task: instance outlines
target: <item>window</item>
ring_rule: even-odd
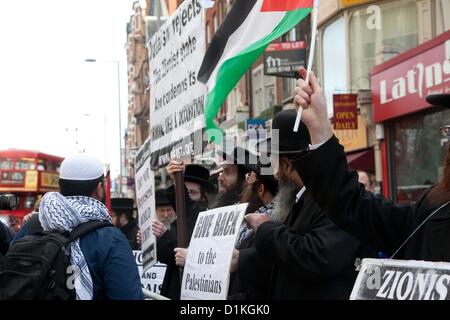
[[[218,18],[216,13],[214,13],[213,18],[214,29],[213,32],[216,33],[218,28]]]
[[[210,27],[211,27],[209,23],[207,23],[206,26],[206,42],[208,46],[211,40],[211,32]]]
[[[231,119],[235,117],[236,116],[236,112],[238,108],[241,104],[241,94],[239,89],[239,85],[237,85],[230,93],[227,98],[226,103],[228,107],[227,110],[227,119]]]
[[[323,71],[324,69],[323,81],[324,89],[328,107],[328,113],[333,114],[333,94],[345,91],[346,93],[348,91],[347,82],[347,54],[346,47],[341,43],[345,43],[345,25],[344,18],[340,17],[325,27],[323,34],[323,40],[322,44],[323,48]]]
[[[0,158],[0,169],[5,170],[13,169],[13,163],[11,159],[4,158]]]
[[[446,31],[450,30],[450,15],[448,14],[450,11],[450,0],[436,0],[435,3],[436,26],[436,29],[437,35],[441,34]]]
[[[18,159],[20,160],[16,160],[15,167],[15,169],[22,170],[33,170],[35,169],[34,160],[26,159]]]
[[[32,196],[27,196],[24,201],[24,208],[27,209],[33,209],[34,207],[34,205],[36,201],[36,197]]]
[[[282,94],[283,100],[286,100],[291,98],[294,96],[294,92],[296,83],[296,79],[290,78],[282,78],[282,82],[283,84],[282,89],[283,87]]]
[[[375,23],[370,24],[376,17],[374,13],[367,10],[367,8],[361,8],[356,10],[351,13],[349,28],[350,60],[352,63],[350,67],[352,88],[359,89],[370,89],[370,70],[373,66],[388,60],[401,53],[419,45],[419,17],[418,6],[415,0],[395,0],[397,1],[383,2],[379,3],[381,24],[381,28],[377,29]]]
[[[439,181],[443,173],[443,160],[445,155],[442,143],[442,135],[440,129],[450,118],[450,109],[442,112],[437,112],[430,114],[424,116],[421,114],[396,121],[393,127],[393,141],[392,152],[394,172],[394,192],[395,200],[400,203],[407,203],[416,202],[427,188]]]
[[[256,117],[260,115],[260,113],[276,104],[276,89],[275,85],[276,81],[276,77],[264,75],[263,65],[261,64],[253,70],[252,74],[253,100],[253,116]]]

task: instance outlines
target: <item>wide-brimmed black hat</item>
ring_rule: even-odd
[[[215,186],[211,183],[209,181],[210,174],[208,170],[204,167],[199,165],[194,164],[190,164],[185,167],[184,176],[184,180],[188,182],[192,182],[200,184],[204,190],[208,193],[214,193],[216,190]]]
[[[259,161],[257,156],[246,149],[241,147],[235,147],[232,153],[228,153],[222,150],[218,151],[219,155],[224,159],[224,164],[234,164],[242,168],[244,172],[249,172],[253,171],[256,172],[259,170],[258,165],[259,165]]]
[[[111,198],[111,209],[117,212],[126,212],[133,211],[134,207],[134,200],[131,198]]]
[[[311,143],[310,135],[306,126],[301,121],[298,132],[294,132],[293,130],[295,123],[297,114],[296,110],[291,109],[279,112],[275,115],[272,121],[272,137],[258,143],[258,151],[261,153],[293,154],[300,153],[308,149],[308,148]],[[275,130],[278,130],[278,139],[275,139]]]
[[[155,204],[156,206],[171,205],[171,204],[167,196],[167,193],[165,189],[157,189],[155,193]]]
[[[426,101],[430,104],[436,106],[450,108],[450,94],[431,94],[433,95],[429,95],[426,97]]]

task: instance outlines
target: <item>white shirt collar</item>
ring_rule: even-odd
[[[306,190],[306,187],[304,187],[297,193],[296,198],[296,203],[298,202],[303,195]]]

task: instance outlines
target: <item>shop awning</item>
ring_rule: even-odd
[[[362,170],[370,172],[374,172],[375,171],[375,167],[374,152],[373,148],[366,148],[368,149],[357,150],[359,151],[348,152],[346,155],[349,166],[355,170]]]

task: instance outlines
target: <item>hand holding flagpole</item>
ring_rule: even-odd
[[[316,41],[317,33],[317,26],[318,14],[319,0],[314,0],[314,5],[312,17],[312,29],[311,44],[308,61],[308,65],[306,78],[305,80],[308,85],[309,83],[309,79],[312,68],[314,57]],[[296,120],[293,131],[298,132],[299,127],[301,120],[303,109],[302,105],[301,107],[300,105],[297,114]]]

